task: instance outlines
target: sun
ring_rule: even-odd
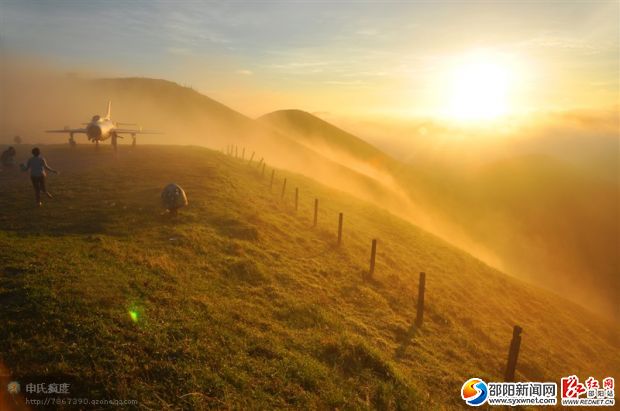
[[[509,110],[509,94],[512,78],[511,70],[501,59],[490,55],[476,53],[453,62],[447,71],[445,83],[446,89],[444,107],[446,116],[455,120],[466,121],[492,120],[507,114]]]

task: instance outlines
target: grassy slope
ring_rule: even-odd
[[[558,157],[562,150],[558,148],[555,156],[517,154],[499,161],[490,162],[476,169],[462,168],[423,162],[416,162],[406,165],[387,155],[355,136],[330,124],[315,116],[299,110],[281,110],[262,116],[260,121],[271,125],[282,134],[305,143],[321,144],[390,172],[408,193],[413,201],[424,206],[426,213],[464,229],[469,236],[499,256],[513,274],[568,295],[616,320],[620,319],[620,271],[618,226],[620,192],[614,172],[607,173],[608,180],[600,178],[597,164],[593,161],[581,168]],[[569,145],[582,148],[586,159],[588,150],[592,150],[597,144],[572,141]],[[585,276],[591,281],[576,286]],[[605,159],[609,157],[598,153],[596,158]]]
[[[97,154],[91,147],[78,146],[77,153],[58,147],[44,149],[49,162],[64,172],[50,178],[49,187],[58,197],[34,211],[27,178],[1,173],[0,231],[0,359],[15,376],[57,373],[74,377],[81,396],[136,399],[151,409],[239,406],[247,408],[301,407],[397,408],[460,406],[459,389],[464,380],[474,375],[491,380],[501,378],[513,323],[525,327],[517,378],[556,381],[566,373],[602,377],[619,369],[617,336],[603,322],[574,305],[537,288],[524,285],[392,215],[297,175],[287,174],[289,191],[283,202],[278,198],[284,172],[278,171],[273,194],[256,169],[224,155],[204,149],[140,146],[136,152],[122,150],[117,161],[106,148]],[[191,204],[174,223],[161,218],[158,199],[161,188],[172,180],[184,186]],[[427,271],[427,313],[423,330],[412,330],[418,271]],[[376,280],[369,282],[361,280],[367,267],[370,238],[379,238]],[[345,246],[334,248],[337,211],[345,211]],[[322,199],[319,228],[311,229],[311,206],[314,195]],[[295,215],[291,205],[291,190],[300,186],[301,209]],[[139,311],[138,323],[131,322],[128,310]]]
[[[372,145],[353,135],[305,111],[293,109],[289,110],[280,110],[261,116],[257,121],[272,126],[283,134],[312,146],[318,143],[348,153],[357,158],[377,166],[394,166],[396,161]]]
[[[93,88],[99,95],[108,96],[119,104],[134,110],[142,104],[147,104],[147,113],[152,110],[153,105],[157,106],[172,128],[183,126],[196,127],[195,121],[203,120],[202,132],[208,131],[222,133],[227,136],[241,135],[254,132],[255,121],[228,107],[221,103],[191,89],[166,80],[134,77],[135,78],[122,78],[100,79],[90,81],[86,84]],[[115,117],[121,117],[123,113],[122,109]]]

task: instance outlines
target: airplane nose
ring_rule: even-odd
[[[101,137],[102,132],[100,127],[96,125],[92,124],[87,127],[87,135],[89,139],[94,140],[95,140]]]

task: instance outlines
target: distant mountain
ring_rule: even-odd
[[[380,164],[385,165],[393,163],[393,159],[377,148],[356,136],[333,125],[307,112],[300,110],[280,110],[262,116],[258,120],[271,126],[283,134],[296,138],[300,142],[313,146],[319,144],[348,153],[359,159],[376,165]]]
[[[107,96],[122,107],[130,105],[129,112],[143,105],[151,106],[155,103],[160,110],[164,113],[166,118],[172,116],[172,124],[177,125],[176,119],[180,122],[188,122],[184,125],[192,127],[197,123],[208,126],[204,131],[216,131],[230,135],[237,133],[247,134],[253,132],[256,125],[254,121],[229,107],[198,92],[188,87],[183,87],[175,83],[166,80],[143,78],[115,78],[111,79],[97,79],[92,81],[92,87],[96,89],[98,95]]]

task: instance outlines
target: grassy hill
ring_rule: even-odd
[[[453,150],[461,150],[463,157],[474,156],[479,148],[473,140],[468,148],[464,142],[455,142],[456,149],[444,140],[440,152],[451,152],[443,157],[436,153],[425,159],[429,152],[415,152],[415,160],[409,165],[387,155],[359,138],[312,115],[298,110],[282,110],[264,116],[259,120],[273,126],[278,132],[312,147],[319,153],[353,169],[364,170],[366,175],[377,177],[378,181],[393,181],[392,190],[405,193],[410,204],[387,207],[394,212],[418,207],[420,211],[409,219],[426,227],[462,248],[468,249],[512,274],[561,293],[617,321],[620,317],[620,272],[618,224],[620,217],[620,190],[617,174],[617,145],[596,138],[576,140],[560,135],[555,139],[532,138],[521,143],[490,141],[487,145],[513,144],[499,159],[485,160],[483,156],[474,167],[459,159]],[[581,150],[583,164],[567,160],[565,151]],[[601,164],[615,164],[615,168],[601,173]],[[610,146],[611,151],[602,150],[599,146]],[[434,140],[429,134],[425,139]]]
[[[134,152],[123,148],[116,160],[106,146],[99,152],[80,145],[74,152],[65,147],[43,147],[46,158],[63,173],[49,178],[49,188],[56,197],[35,210],[28,178],[15,172],[0,172],[0,307],[0,365],[17,381],[53,374],[72,383],[72,397],[136,399],[144,409],[200,409],[209,408],[448,409],[463,406],[458,393],[464,380],[474,376],[489,380],[501,380],[513,324],[525,328],[517,372],[518,380],[556,381],[568,374],[601,378],[620,370],[617,328],[560,297],[507,276],[428,233],[380,209],[297,174],[277,170],[274,187],[269,190],[269,167],[264,178],[255,166],[207,149],[190,147],[139,146]],[[185,188],[191,204],[173,221],[161,216],[158,193],[171,180]],[[422,329],[411,328],[415,314],[418,272],[427,272],[426,317]],[[371,238],[379,239],[375,278],[365,281]],[[344,243],[339,249],[336,245],[337,212],[344,212]],[[313,198],[321,199],[318,228],[311,228]],[[293,210],[293,187],[300,188],[300,210]],[[283,178],[288,178],[284,198],[280,197]]]
[[[144,124],[155,121],[159,127],[171,132],[180,127],[182,132],[191,132],[179,134],[192,136],[199,134],[207,138],[211,136],[242,139],[258,132],[255,121],[225,105],[188,87],[183,87],[173,82],[160,79],[138,78],[110,78],[87,81],[84,86],[91,88],[97,95],[106,96],[115,102],[115,106],[119,106],[117,117],[125,116],[130,117],[136,116],[142,118]],[[163,122],[157,117],[163,117]]]
[[[328,147],[343,153],[347,153],[358,159],[369,163],[375,166],[393,166],[395,161],[377,148],[356,136],[341,129],[305,111],[293,110],[281,110],[264,115],[257,120],[273,127],[282,134],[303,142],[312,147]]]

